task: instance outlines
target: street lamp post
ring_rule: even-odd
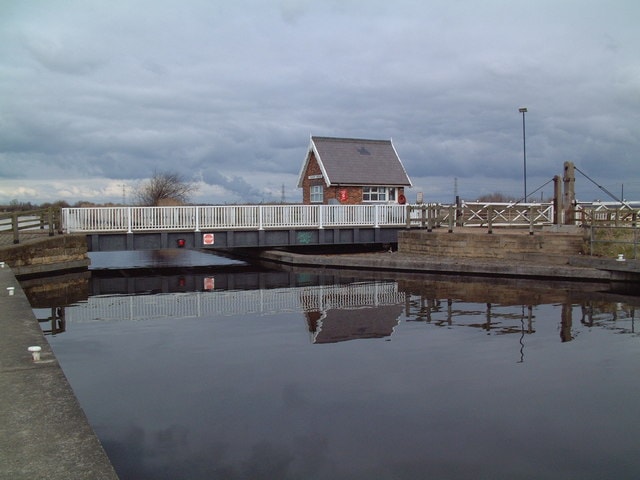
[[[526,157],[526,146],[525,123],[525,114],[527,111],[527,107],[518,108],[520,113],[522,113],[522,121],[523,143],[523,155],[524,177],[524,201],[526,204],[527,198],[527,180]]]

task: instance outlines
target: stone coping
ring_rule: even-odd
[[[15,480],[39,479],[58,480],[81,479],[114,480],[118,478],[100,442],[91,427],[41,329],[30,305],[11,269],[5,265],[0,271],[0,354],[0,477]],[[32,346],[41,347],[40,358],[35,361],[28,349]],[[9,294],[8,288],[13,288],[13,295]]]

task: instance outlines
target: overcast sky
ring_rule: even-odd
[[[491,191],[517,197],[524,191],[523,124],[519,107],[526,107],[527,192],[550,197],[553,185],[537,189],[563,171],[563,162],[571,161],[597,184],[626,199],[640,200],[640,3],[636,0],[384,0],[1,0],[0,5],[0,204],[14,199],[38,203],[57,200],[105,202],[131,201],[136,185],[156,171],[178,172],[201,186],[192,200],[199,203],[270,202],[302,200],[296,183],[312,135],[392,140],[414,186],[406,195],[411,202],[423,191],[425,201],[451,202],[456,192],[468,201]],[[611,199],[578,172],[575,189],[579,200]]]

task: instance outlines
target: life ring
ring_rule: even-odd
[[[398,197],[398,202],[400,205],[404,205],[406,202],[406,197],[402,194],[401,193]]]

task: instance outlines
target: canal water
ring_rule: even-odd
[[[608,285],[320,270],[272,269],[209,255],[173,252],[134,257],[93,258],[94,273],[86,279],[86,295],[67,304],[34,309],[80,402],[121,479],[566,479],[639,478],[640,405],[638,312],[640,297],[614,292]],[[129,266],[150,270],[117,270]]]

